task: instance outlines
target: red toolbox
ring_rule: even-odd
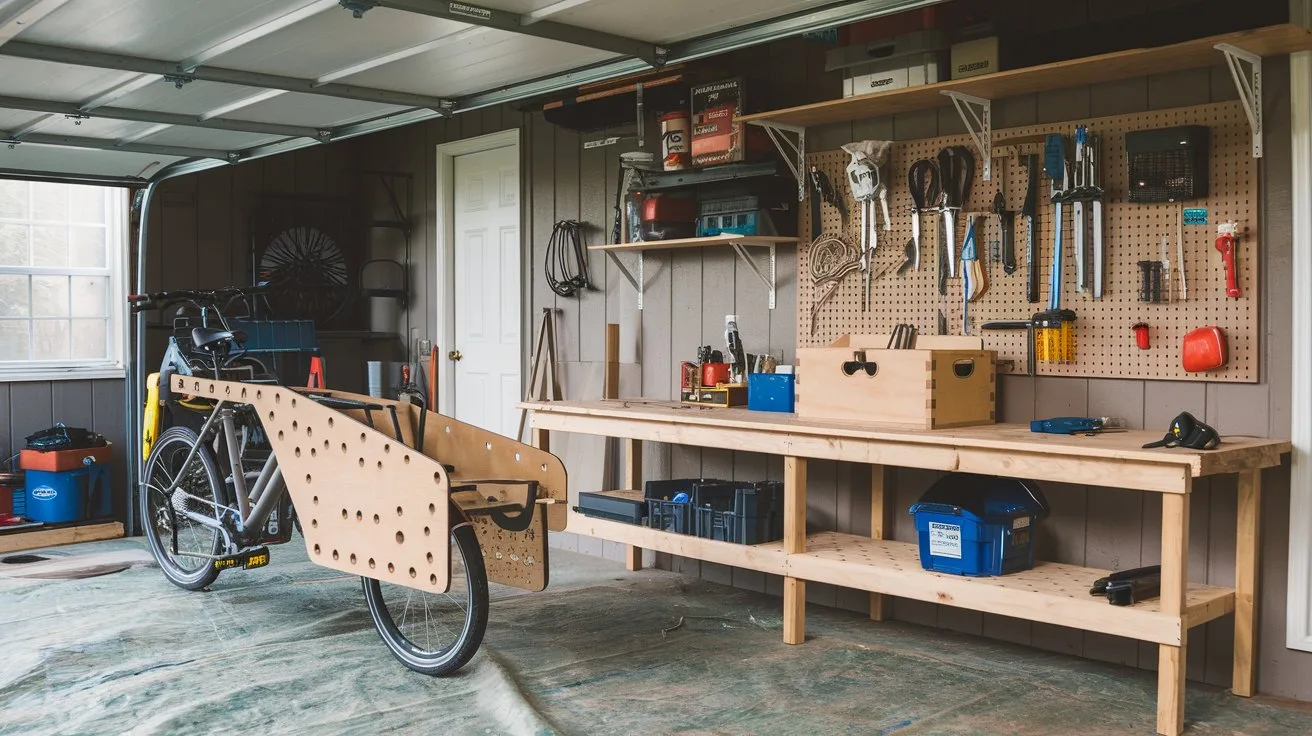
[[[85,459],[90,457],[93,464],[108,465],[112,458],[112,443],[107,442],[104,446],[89,448],[45,451],[22,449],[20,459],[20,467],[25,470],[33,470],[51,472],[59,472],[80,469],[86,465]]]

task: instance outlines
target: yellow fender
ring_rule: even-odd
[[[146,397],[143,415],[143,461],[148,460],[153,444],[159,434],[160,411],[159,390],[159,373],[152,373],[146,377]]]

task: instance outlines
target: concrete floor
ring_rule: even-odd
[[[129,570],[78,580],[20,579],[21,566],[0,565],[0,734],[197,734],[240,731],[268,734],[957,734],[988,735],[1153,733],[1155,678],[1148,673],[911,625],[870,622],[859,615],[811,606],[806,645],[783,646],[779,599],[653,570],[630,575],[614,563],[553,549],[552,584],[544,593],[527,594],[494,586],[491,621],[483,647],[470,665],[453,678],[431,679],[407,671],[388,654],[369,621],[357,579],[309,564],[299,543],[275,548],[270,568],[224,573],[210,592],[190,593],[173,588],[144,560],[142,540],[120,540],[55,549],[56,557],[109,553]],[[1303,735],[1312,733],[1312,708],[1260,698],[1242,700],[1191,682],[1187,708],[1190,734]]]

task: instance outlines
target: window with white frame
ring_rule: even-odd
[[[123,266],[126,239],[127,189],[20,180],[0,180],[0,380],[106,377],[122,376],[125,282]]]

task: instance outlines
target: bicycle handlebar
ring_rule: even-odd
[[[248,296],[264,292],[267,288],[267,284],[246,287],[227,287],[211,290],[178,290],[129,295],[127,299],[134,313],[152,309],[163,308],[182,301],[193,301],[216,305],[225,300],[230,300],[239,296]]]

